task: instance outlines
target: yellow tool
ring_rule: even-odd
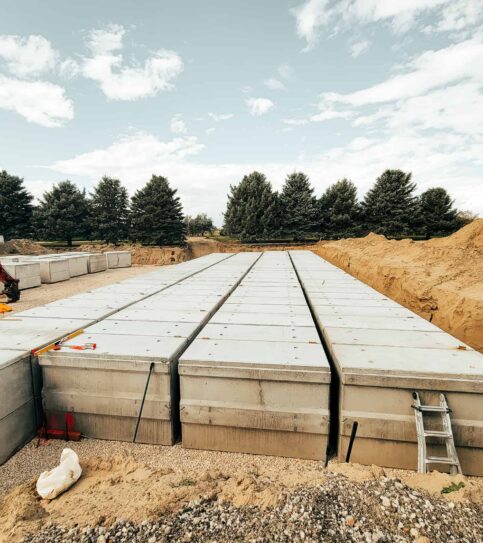
[[[65,342],[79,335],[85,331],[82,329],[80,329],[70,334],[69,334],[56,342],[50,344],[44,347],[39,349],[35,349],[31,351],[33,356],[38,356],[47,352],[51,350],[56,350]]]
[[[0,304],[0,313],[4,313],[12,311],[12,309],[9,305],[1,303]]]

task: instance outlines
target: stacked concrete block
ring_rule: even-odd
[[[87,265],[88,267],[88,273],[95,273],[107,270],[107,261],[106,256],[102,253],[94,253],[88,255]]]
[[[39,258],[38,262],[40,266],[40,272],[41,282],[48,284],[69,280],[70,278],[69,264],[67,259],[63,258]]]
[[[178,358],[259,256],[253,252],[234,256],[226,255],[224,260],[192,276],[117,313],[86,329],[85,333],[66,343],[60,351],[48,352],[40,357],[44,381],[43,395],[47,419],[52,422],[67,411],[73,413],[77,429],[88,437],[132,441],[145,387],[148,382],[147,394],[136,440],[144,443],[173,444],[179,431],[178,412],[179,391],[177,365]],[[73,351],[68,349],[70,344],[96,343],[97,347],[94,351]]]
[[[288,254],[283,252],[265,252],[260,259],[180,359],[179,365],[181,397],[180,412],[184,447],[315,459],[322,460],[326,457],[329,417],[329,399],[330,369],[315,326]]]
[[[4,258],[0,259],[0,262],[7,272],[14,278],[19,280],[19,289],[22,290],[35,287],[40,286],[41,282],[40,271],[40,266],[38,263],[13,257],[15,258]]]
[[[293,250],[291,256],[340,378],[339,460],[344,460],[353,423],[357,421],[359,425],[351,459],[355,462],[408,469],[417,469],[417,441],[412,393],[419,390],[423,403],[438,405],[441,391],[445,394],[452,412],[452,422],[456,445],[464,473],[483,476],[483,356],[427,321],[310,252]],[[435,438],[430,444],[429,455],[446,456],[442,442]],[[432,465],[431,469],[445,470],[445,465]],[[430,426],[441,424],[438,415]]]
[[[130,251],[109,251],[105,253],[107,261],[107,265],[108,269],[119,268],[131,267],[131,262],[132,260]]]

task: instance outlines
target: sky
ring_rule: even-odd
[[[38,198],[56,182],[69,179],[89,192],[104,174],[121,179],[132,195],[155,174],[167,177],[180,196],[187,214],[208,213],[221,226],[228,188],[254,169],[264,172],[278,191],[290,172],[303,171],[309,175],[317,196],[338,179],[347,177],[357,185],[360,199],[387,167],[411,171],[420,191],[437,185],[448,189],[457,207],[483,215],[483,0],[219,0],[176,0],[111,0],[74,2],[29,0],[2,1],[0,24],[0,168],[24,178],[27,188]]]

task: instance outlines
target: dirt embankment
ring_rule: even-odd
[[[483,353],[483,219],[479,219],[450,236],[426,241],[400,240],[389,240],[380,235],[370,234],[364,238],[341,240],[322,244],[315,249],[316,253],[391,298],[417,313],[476,349]]]

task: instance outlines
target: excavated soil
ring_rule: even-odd
[[[399,240],[389,240],[380,235],[370,234],[363,238],[325,242],[315,249],[316,253],[391,298],[420,315],[479,351],[483,353],[483,219],[478,219],[449,237],[432,239],[427,241]]]
[[[0,245],[0,255],[30,255],[45,254],[49,252],[46,248],[39,244],[31,240],[25,239],[13,239],[1,244]]]

